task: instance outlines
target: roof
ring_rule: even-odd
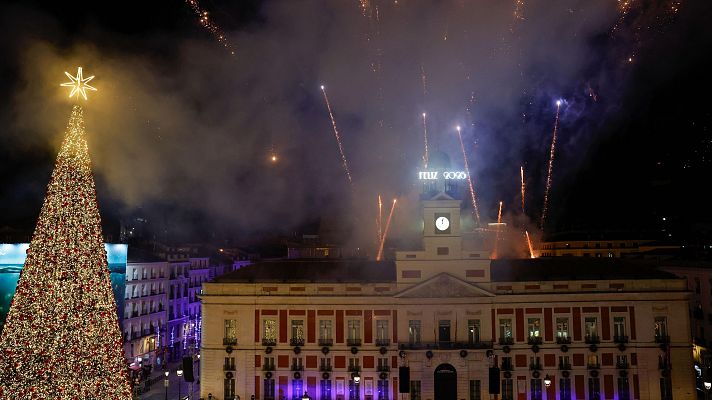
[[[237,283],[270,282],[355,282],[361,283],[376,282],[394,282],[396,278],[396,271],[394,261],[374,261],[359,259],[301,259],[287,260],[265,261],[253,264],[228,273],[216,278],[213,283]]]
[[[624,231],[567,231],[565,232],[559,232],[547,235],[545,242],[585,241],[626,241],[649,242],[657,240],[660,236],[660,233]]]
[[[599,258],[563,257],[548,258],[544,257],[535,259],[513,259],[491,260],[491,277],[494,282],[541,281],[590,280],[613,280],[636,279],[679,279],[674,274],[660,270],[654,263],[634,260]]]
[[[128,251],[128,263],[142,263],[161,262],[165,262],[166,260],[155,255],[149,251],[142,249],[137,247],[129,246]]]

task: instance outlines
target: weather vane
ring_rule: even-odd
[[[77,94],[81,95],[86,101],[87,99],[86,91],[88,90],[97,91],[97,89],[93,87],[88,84],[94,77],[94,75],[83,79],[82,67],[78,67],[77,75],[73,76],[69,73],[65,71],[65,75],[70,79],[70,82],[62,83],[61,86],[66,87],[71,87],[72,89],[69,95],[70,98]]]

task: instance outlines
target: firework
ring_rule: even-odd
[[[549,203],[549,199],[552,183],[553,163],[554,165],[555,152],[557,137],[557,132],[558,128],[560,107],[562,103],[562,100],[557,100],[556,104],[557,106],[554,126],[551,145],[550,150],[550,156],[548,164],[548,170],[545,190],[544,197],[544,202],[542,210],[541,222],[540,226],[543,229],[545,221],[547,216]]]
[[[472,109],[475,102],[475,93],[476,92],[472,91],[466,107],[466,113],[472,127],[473,126],[474,128],[474,119],[472,113]]]
[[[225,34],[219,26],[209,18],[209,13],[199,5],[198,0],[186,0],[186,2],[191,8],[198,18],[198,22],[209,32],[213,35],[213,36],[223,47],[229,51],[231,55],[235,54],[234,49],[228,40]]]
[[[475,215],[476,219],[477,226],[481,226],[479,210],[476,199],[476,195],[472,179],[470,175],[469,168],[469,164],[466,153],[461,133],[461,127],[457,126],[457,130],[463,156],[466,174],[473,207],[473,211]]]
[[[529,255],[531,259],[536,258],[534,254],[534,252],[532,244],[528,231],[525,231],[525,235],[529,251]]]
[[[525,186],[524,171],[523,166],[520,166],[521,189],[521,197],[522,213],[525,213]]]
[[[501,200],[499,203],[499,208],[497,222],[499,224],[501,224],[502,210],[503,206],[503,202]]]
[[[376,223],[377,225],[377,243],[380,243],[382,236],[382,199],[380,193],[378,196],[378,214]]]
[[[426,113],[422,113],[423,124],[424,140],[424,153],[423,158],[424,168],[426,169],[428,168],[429,156],[428,142],[427,131],[426,117]]]
[[[397,199],[393,199],[392,207],[391,208],[384,231],[383,230],[383,235],[380,242],[379,249],[377,254],[376,261],[381,261],[383,253],[384,244],[388,233],[392,218],[394,211],[396,205]]]
[[[323,95],[332,124],[333,130],[338,146],[339,151],[344,169],[350,185],[352,183],[352,178],[350,172],[345,154],[343,150],[343,147],[340,136],[330,104],[324,85],[321,85],[320,87],[323,93]]]
[[[421,79],[423,90],[423,99],[425,99],[427,94],[427,81],[423,63],[421,61]]]

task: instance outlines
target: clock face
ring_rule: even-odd
[[[441,231],[444,231],[448,229],[450,225],[450,222],[448,218],[443,216],[441,216],[436,219],[435,224],[436,228]]]

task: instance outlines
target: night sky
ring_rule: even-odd
[[[630,230],[668,235],[674,240],[700,244],[712,239],[712,214],[706,194],[712,162],[711,60],[712,6],[708,1],[632,1],[633,6],[624,16],[615,0],[592,1],[554,0],[525,1],[515,14],[515,3],[495,0],[303,1],[200,1],[228,40],[233,56],[203,27],[189,5],[181,1],[139,2],[0,2],[0,182],[0,227],[33,228],[72,104],[58,84],[81,64],[94,78],[99,91],[86,103],[86,123],[105,225],[113,230],[119,219],[138,214],[166,222],[183,237],[210,240],[227,235],[301,230],[323,217],[350,226],[353,243],[368,243],[375,231],[376,195],[400,199],[393,235],[407,236],[417,231],[417,174],[423,154],[422,112],[427,112],[430,150],[448,152],[455,167],[462,170],[462,156],[454,125],[461,125],[483,220],[496,220],[498,201],[504,201],[505,219],[520,227],[539,225],[557,99],[562,100],[547,233],[575,230]],[[326,86],[354,181],[348,184],[319,85]],[[526,167],[526,214],[521,213],[519,165]]]

